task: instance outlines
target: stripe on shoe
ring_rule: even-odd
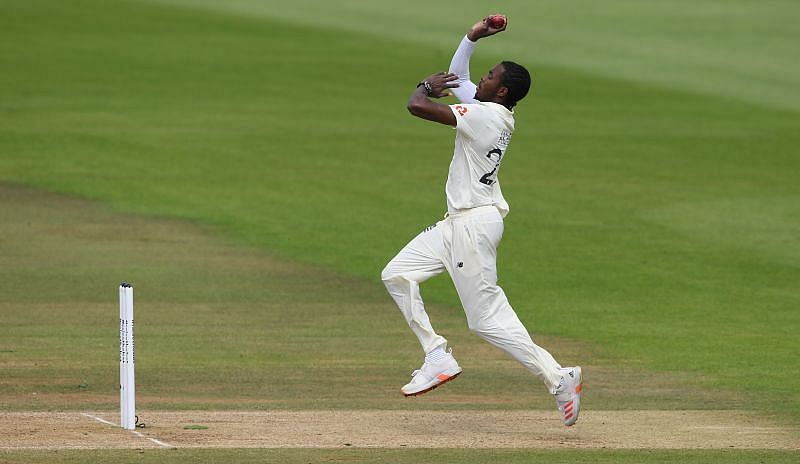
[[[451,376],[447,376],[446,380],[442,380],[438,383],[433,385],[426,389],[417,392],[411,393],[404,393],[401,388],[401,393],[406,397],[410,397],[414,396],[415,397],[426,393],[458,377],[461,373],[460,371]],[[439,375],[444,375],[443,373]]]

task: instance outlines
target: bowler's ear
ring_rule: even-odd
[[[498,89],[497,94],[498,97],[504,98],[508,95],[509,91],[510,90],[506,87],[502,86]]]

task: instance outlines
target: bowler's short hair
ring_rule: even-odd
[[[517,63],[510,61],[503,61],[504,72],[501,77],[502,85],[508,89],[508,93],[506,97],[506,104],[510,107],[514,106],[528,94],[531,84],[531,76],[527,69]]]

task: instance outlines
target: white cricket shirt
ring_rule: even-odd
[[[502,194],[498,178],[498,173],[514,129],[514,113],[502,105],[489,102],[466,103],[449,105],[457,120],[454,154],[450,165],[446,187],[447,206],[450,213],[486,205],[495,205],[503,217],[508,213],[509,207]]]

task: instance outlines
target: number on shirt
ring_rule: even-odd
[[[495,174],[497,170],[500,165],[503,154],[500,149],[493,149],[487,153],[486,157],[490,160],[496,162],[495,167],[489,172],[485,174],[481,177],[479,181],[484,184],[488,185],[492,185],[496,180],[496,176],[492,178]],[[495,155],[496,159],[492,157]]]

